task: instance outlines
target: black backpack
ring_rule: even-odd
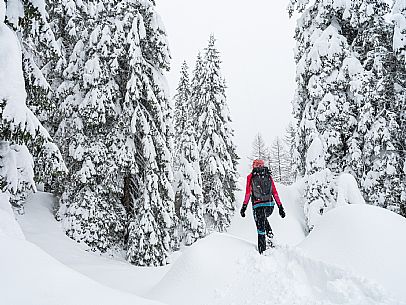
[[[252,202],[272,202],[272,188],[271,173],[267,167],[259,167],[253,169],[252,174],[251,187],[252,185]]]

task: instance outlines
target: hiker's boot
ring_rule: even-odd
[[[274,244],[273,239],[274,236],[272,231],[266,233],[266,244],[267,248],[274,248]]]

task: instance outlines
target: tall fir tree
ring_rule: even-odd
[[[134,200],[134,212],[130,219],[127,259],[134,264],[145,266],[153,266],[166,264],[169,253],[178,246],[178,240],[176,234],[177,218],[175,214],[174,203],[175,194],[172,187],[173,175],[172,163],[173,137],[173,126],[172,109],[169,100],[169,91],[163,71],[168,70],[170,57],[165,30],[160,18],[156,11],[154,1],[135,1],[129,3],[125,1],[124,20],[128,20],[128,31],[127,39],[128,55],[121,60],[125,65],[125,58],[129,58],[130,65],[127,78],[125,98],[123,102],[132,104],[131,130],[133,134],[134,146],[137,150],[137,186],[130,191]]]
[[[181,234],[182,241],[188,246],[206,235],[206,224],[204,219],[203,198],[201,174],[199,160],[200,162],[198,147],[195,138],[195,131],[191,120],[188,120],[184,130],[181,134],[180,139],[180,144],[177,157],[179,165],[175,179],[177,188],[176,201],[179,211]]]
[[[37,152],[42,152],[49,168],[64,172],[66,168],[61,155],[57,147],[53,142],[49,134],[39,121],[32,111],[27,108],[26,104],[27,96],[23,72],[22,50],[16,34],[8,25],[6,18],[7,11],[5,1],[0,0],[0,56],[1,60],[0,65],[0,176],[0,191],[10,194],[10,201],[19,212],[23,211],[23,202],[29,193],[36,190],[34,179],[34,166],[32,154],[28,147]]]
[[[55,124],[53,119],[56,107],[55,100],[51,98],[52,93],[51,82],[49,76],[51,72],[53,64],[62,59],[62,53],[50,21],[49,14],[50,7],[45,0],[35,1],[30,1],[18,0],[16,1],[6,0],[6,18],[5,23],[9,25],[16,33],[19,39],[22,50],[23,66],[25,85],[27,95],[26,104],[35,115],[48,132],[53,136]],[[60,176],[64,171],[56,170],[49,166],[48,157],[41,151],[37,151],[35,146],[29,145],[29,149],[32,153],[35,166],[35,181],[49,183],[53,176]]]
[[[117,152],[117,137],[112,137],[111,132],[114,128],[118,116],[115,101],[119,95],[119,87],[115,79],[114,55],[120,52],[118,45],[121,41],[117,41],[111,36],[112,28],[108,18],[114,13],[109,5],[105,6],[103,2],[89,1],[90,2],[72,1],[63,3],[60,12],[66,15],[69,20],[65,35],[62,36],[62,41],[67,57],[67,62],[60,78],[63,80],[58,87],[59,107],[62,117],[57,134],[70,174],[62,183],[60,206],[58,213],[62,220],[63,226],[68,236],[87,245],[93,250],[106,251],[113,248],[122,246],[125,232],[125,210],[120,203],[121,191],[117,177],[117,161],[114,157]]]
[[[175,97],[175,117],[174,115],[175,123],[175,134],[180,136],[185,129],[188,120],[192,119],[191,113],[193,110],[191,103],[191,97],[192,93],[191,88],[189,77],[188,68],[186,61],[184,61],[181,68],[181,74]]]
[[[298,122],[298,132],[296,145],[298,152],[298,169],[305,178],[306,187],[304,208],[309,229],[314,226],[316,215],[322,214],[324,210],[331,208],[334,203],[324,198],[324,190],[329,189],[332,182],[330,170],[336,173],[340,172],[344,166],[344,159],[348,150],[347,144],[350,138],[356,122],[351,111],[353,107],[347,97],[348,84],[349,80],[341,72],[345,59],[351,56],[347,40],[342,34],[341,20],[340,15],[343,8],[339,6],[331,6],[321,1],[317,1],[305,10],[298,22],[298,26],[296,30],[297,48],[296,52],[297,72],[296,80],[298,86],[294,103],[295,118]]]
[[[64,21],[67,26],[62,39],[68,60],[61,76],[62,81],[58,89],[60,108],[63,116],[58,132],[71,172],[63,193],[59,213],[69,236],[88,245],[93,249],[104,251],[125,245],[128,259],[131,263],[144,266],[163,265],[177,242],[175,237],[176,217],[174,213],[174,193],[172,187],[173,176],[171,151],[173,147],[172,109],[168,100],[168,89],[162,71],[169,69],[169,54],[165,31],[153,1],[130,1],[96,2],[68,1],[56,12],[67,16]]]
[[[196,125],[198,144],[201,156],[200,166],[202,170],[203,191],[204,197],[205,219],[209,228],[221,232],[225,231],[229,225],[235,209],[234,205],[237,175],[236,166],[238,159],[233,141],[233,131],[230,125],[231,119],[226,101],[225,90],[225,82],[220,73],[220,62],[219,53],[216,48],[214,36],[211,36],[202,61],[198,59],[192,84],[192,102],[195,109],[194,118]]]
[[[184,244],[190,245],[200,238],[205,236],[206,232],[206,225],[203,215],[203,199],[199,151],[197,146],[193,118],[193,108],[191,104],[191,89],[188,72],[188,67],[185,61],[181,69],[181,75],[175,98],[175,133],[180,136],[175,149],[174,163],[175,165],[175,188],[176,192],[175,201],[175,208],[179,217],[180,237]]]
[[[313,139],[320,136],[325,154],[325,165],[335,174],[345,171],[352,173],[359,181],[364,194],[369,203],[399,211],[399,203],[401,199],[402,164],[401,152],[402,142],[398,136],[401,129],[400,103],[396,101],[393,79],[396,69],[392,55],[390,40],[390,28],[384,17],[388,12],[388,7],[384,0],[369,1],[357,0],[345,2],[335,1],[329,4],[322,1],[315,1],[309,5],[309,1],[291,0],[290,13],[296,10],[302,13],[296,32],[298,44],[296,55],[298,88],[294,105],[296,117],[299,122],[296,140],[299,159],[299,170],[302,175],[306,173],[304,160],[309,146]],[[323,67],[320,75],[314,75],[318,67]]]
[[[400,129],[399,127],[398,139],[400,139],[399,148],[400,157],[398,166],[399,165],[402,169],[400,188],[401,193],[399,210],[402,216],[406,217],[406,67],[405,63],[406,57],[406,2],[398,0],[393,2],[392,13],[392,17],[394,25],[392,41],[393,45],[393,49],[395,56],[395,62],[396,66],[393,78],[394,82],[395,100],[399,108],[399,117],[400,115],[399,123]]]

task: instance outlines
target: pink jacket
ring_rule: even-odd
[[[251,196],[252,187],[251,185],[252,173],[251,173],[247,176],[247,180],[245,198],[243,204],[248,204],[249,200]],[[275,200],[278,206],[281,206],[282,204],[281,202],[277,191],[273,180],[274,179],[270,178],[272,183],[272,193]]]

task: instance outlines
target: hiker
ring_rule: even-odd
[[[273,232],[267,218],[272,214],[275,204],[274,199],[278,207],[280,216],[283,218],[285,217],[285,212],[279,197],[269,169],[264,166],[264,160],[253,160],[252,171],[247,177],[246,192],[244,201],[240,213],[242,217],[245,217],[245,212],[247,208],[250,197],[252,202],[254,218],[256,224],[258,236],[258,250],[261,255],[266,250],[267,240],[271,247],[273,247],[272,238],[273,240]]]

